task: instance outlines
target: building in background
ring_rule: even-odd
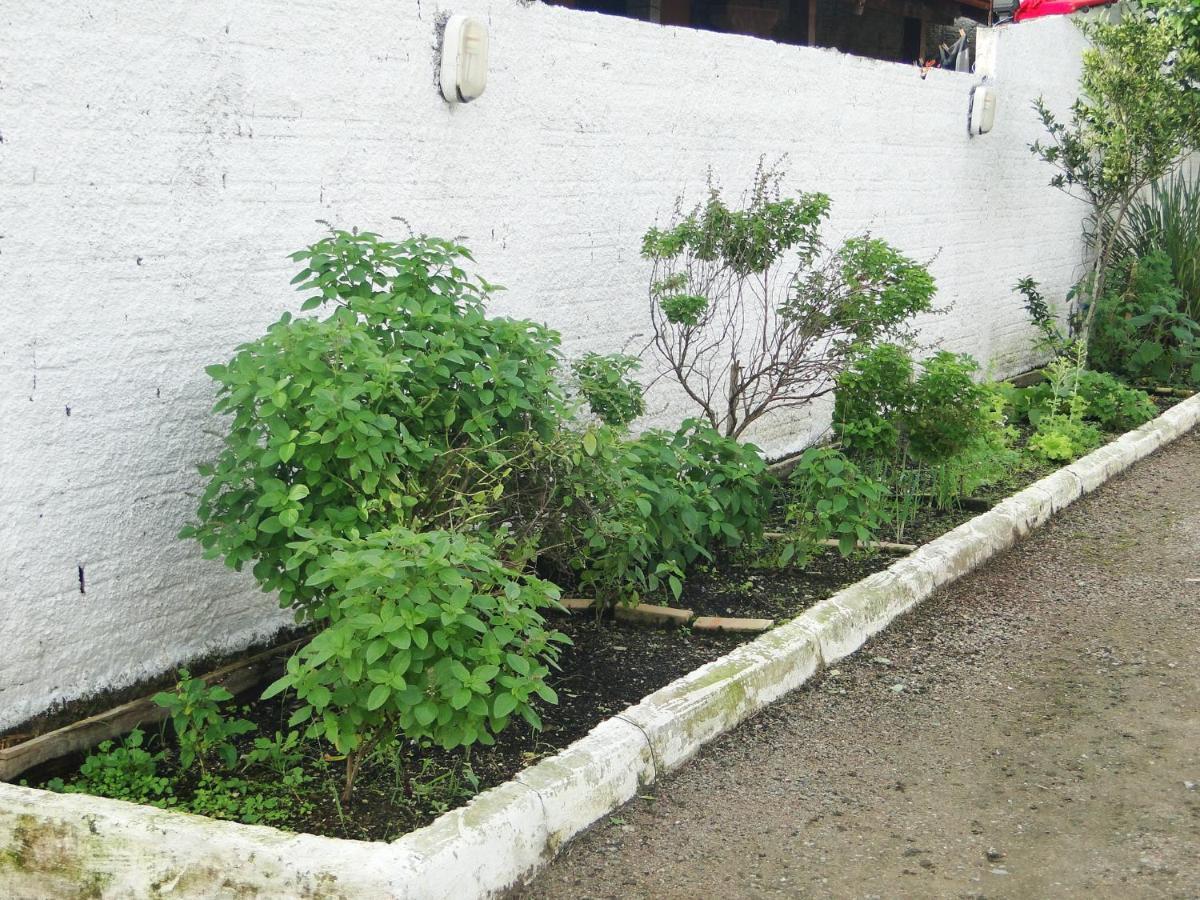
[[[959,28],[967,29],[972,61],[974,57],[974,28],[987,22],[991,0],[546,0],[553,5],[623,16],[665,25],[680,26],[766,38],[785,44],[827,47],[862,56],[911,64],[937,54],[939,43],[953,44]]]

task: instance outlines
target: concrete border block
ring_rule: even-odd
[[[423,900],[456,900],[464,896],[464,889],[473,890],[480,885],[514,885],[524,874],[540,864],[549,841],[546,816],[542,799],[536,791],[519,781],[511,781],[478,795],[465,806],[448,812],[426,827],[399,838],[390,845],[394,852],[415,860],[415,876],[409,896]]]
[[[634,797],[642,787],[654,781],[657,775],[653,752],[645,733],[636,725],[616,717],[604,721],[585,736],[554,756],[540,762],[518,774],[514,780],[535,792],[541,799],[544,811],[547,840],[545,852],[552,856],[561,845],[601,817]]]
[[[414,896],[410,890],[417,873],[412,861],[386,844],[332,839],[228,822],[85,795],[65,795],[0,783],[0,895],[17,900],[52,897],[94,896],[107,898],[247,896],[348,898]]]
[[[857,649],[893,619],[913,606],[921,596],[906,580],[899,578],[889,569],[874,574],[840,591],[827,601],[837,607],[849,619],[848,626],[841,632],[845,638],[839,646],[830,646],[825,659],[827,663],[842,658]]]
[[[687,760],[705,743],[728,730],[772,700],[806,680],[822,664],[822,650],[807,629],[791,629],[784,638],[761,645],[756,641],[743,645],[720,659],[711,662],[643,699],[640,703],[619,714],[619,718],[638,726],[650,741],[659,775],[673,770]]]
[[[823,665],[850,654],[902,613],[1013,544],[1082,495],[1200,423],[1200,396],[1194,396],[1147,424],[1005,500],[992,509],[782,625],[646,697],[641,703],[606,721],[566,749],[430,824],[389,844],[360,842],[286,833],[82,795],[62,795],[0,783],[0,896],[17,900],[87,893],[101,897],[253,895],[266,897],[387,898],[438,900],[497,896],[534,873],[565,841],[635,795],[641,786],[679,766],[712,739],[807,680]]]

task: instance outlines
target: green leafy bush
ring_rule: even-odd
[[[238,753],[232,742],[233,738],[255,730],[253,723],[240,719],[227,719],[220,710],[219,705],[232,699],[233,695],[221,685],[209,685],[201,678],[192,678],[187,669],[180,669],[178,682],[174,691],[155,693],[153,701],[168,712],[178,745],[180,767],[186,771],[195,762],[203,772],[214,755],[229,769],[236,764]]]
[[[857,358],[838,376],[833,417],[834,434],[848,452],[860,458],[891,462],[899,458],[905,444],[904,419],[912,405],[915,365],[907,349],[895,344],[885,343],[871,349]]]
[[[290,688],[301,703],[289,725],[305,724],[307,736],[323,738],[348,757],[347,798],[362,754],[401,735],[413,741],[429,741],[447,749],[479,743],[490,744],[515,714],[540,728],[534,697],[556,703],[556,695],[544,681],[565,637],[545,627],[541,612],[556,605],[558,590],[554,585],[509,569],[496,560],[495,547],[467,535],[440,531],[418,532],[397,525],[359,539],[317,538],[296,542],[296,555],[315,559],[317,566],[309,580],[329,591],[326,609],[331,623],[288,661],[286,674],[266,689],[265,698]]]
[[[786,513],[787,536],[778,560],[780,564],[805,564],[826,540],[836,539],[841,555],[849,555],[858,545],[871,541],[879,530],[887,524],[887,487],[865,476],[854,463],[833,448],[809,448],[800,458],[789,477]]]
[[[642,366],[639,359],[621,354],[603,355],[589,352],[571,366],[581,395],[585,398],[591,410],[602,422],[619,428],[627,426],[645,412],[645,405],[641,386],[630,376]]]
[[[1151,397],[1144,391],[1127,386],[1111,375],[1106,373],[1085,370],[1079,373],[1079,392],[1087,406],[1085,417],[1096,422],[1107,431],[1122,432],[1135,428],[1156,417],[1160,412]]]
[[[721,436],[706,423],[691,419],[674,432],[653,430],[628,440],[610,428],[595,429],[544,456],[554,467],[544,477],[559,487],[552,495],[556,510],[544,518],[545,525],[537,541],[542,559],[577,579],[582,589],[605,602],[634,603],[667,587],[678,598],[686,568],[698,560],[712,560],[714,552],[758,538],[771,496],[764,464],[755,447]]]
[[[1106,431],[1123,432],[1136,427],[1158,415],[1158,409],[1146,392],[1126,385],[1110,374],[1085,369],[1067,373],[1063,376],[1084,402],[1083,418],[1097,423]],[[1026,419],[1036,428],[1042,417],[1055,408],[1055,393],[1049,381],[1043,381],[1028,387],[1009,391],[1007,397],[1015,415]]]
[[[980,489],[1000,482],[1021,466],[1021,453],[1014,447],[1020,434],[1008,421],[1006,395],[994,385],[985,383],[983,396],[979,410],[982,425],[961,449],[932,468],[930,474],[932,498],[936,506],[947,507],[964,498],[972,496]]]
[[[1153,251],[1147,257],[1126,259],[1108,281],[1113,288],[1098,305],[1094,333],[1089,343],[1088,363],[1092,368],[1110,372],[1138,381],[1200,385],[1200,324],[1181,311],[1182,294],[1172,280],[1170,260],[1161,251]]]
[[[847,451],[864,458],[872,458],[902,463],[910,459],[921,464],[937,465],[963,451],[989,428],[990,422],[984,410],[988,390],[971,378],[979,367],[971,358],[941,351],[923,362],[918,376],[908,351],[895,344],[883,344],[862,354],[839,376],[834,413],[834,432]]]
[[[1179,310],[1192,319],[1200,322],[1200,171],[1188,172],[1178,171],[1173,177],[1155,183],[1150,191],[1137,194],[1130,205],[1123,229],[1114,235],[1113,259],[1144,258],[1155,252],[1162,252],[1169,258],[1173,282],[1181,291]]]
[[[864,352],[839,376],[832,427],[844,450],[872,477],[888,485],[888,514],[898,540],[921,505],[950,506],[977,488],[1003,478],[1015,463],[1016,455],[1010,446],[1015,435],[1004,419],[1004,398],[972,378],[979,368],[969,356],[940,352],[920,363],[920,373],[907,350],[899,345],[884,343]]]
[[[295,658],[275,690],[294,689],[308,714],[306,734],[327,739],[347,758],[347,795],[364,752],[399,735],[452,747],[487,741],[515,715],[536,722],[531,696],[553,697],[543,680],[559,636],[543,628],[537,610],[552,603],[557,589],[527,572],[567,573],[603,600],[632,602],[666,588],[678,595],[686,566],[758,532],[768,499],[758,452],[696,424],[630,439],[620,430],[643,409],[631,358],[587,356],[575,367],[576,383],[596,414],[612,425],[590,426],[578,420],[561,387],[557,334],[532,323],[487,316],[484,305],[492,286],[459,268],[470,254],[460,245],[425,236],[394,244],[371,234],[337,231],[294,256],[305,265],[296,280],[310,294],[303,309],[325,308],[325,318],[282,318],[260,339],[243,345],[228,364],[208,368],[218,385],[217,411],[229,416],[229,430],[217,462],[201,469],[208,479],[195,522],[182,531],[237,569],[249,563],[260,585],[323,629]]]
[[[470,254],[458,244],[424,236],[393,244],[372,234],[337,231],[293,257],[306,265],[297,277],[301,289],[313,292],[303,307],[331,309],[325,319],[281,317],[262,338],[243,345],[229,363],[206,369],[219,385],[216,411],[232,416],[217,462],[200,468],[209,481],[200,501],[197,522],[182,531],[235,569],[251,562],[263,590],[278,591],[281,603],[311,615],[320,595],[308,583],[308,561],[292,566],[289,545],[304,530],[341,538],[399,524],[444,527],[462,521],[472,493],[499,489],[531,437],[546,437],[561,423],[563,398],[557,379],[557,335],[538,324],[486,316],[483,305],[492,286],[470,280],[458,264]]]

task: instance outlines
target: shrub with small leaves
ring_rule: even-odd
[[[854,463],[833,448],[809,448],[800,458],[789,477],[787,493],[789,500],[786,508],[787,536],[778,559],[779,564],[804,565],[826,540],[836,540],[842,556],[849,555],[861,544],[871,541],[879,530],[887,524],[886,486],[865,476]]]
[[[765,465],[755,447],[720,435],[705,422],[689,419],[677,431],[651,430],[629,440],[609,428],[594,429],[550,456],[556,467],[546,478],[558,486],[552,497],[558,513],[549,517],[541,537],[542,558],[561,571],[574,573],[582,588],[605,603],[635,603],[666,588],[678,599],[686,569],[697,561],[710,561],[716,551],[737,546],[760,535],[770,498],[770,486],[764,477]]]
[[[886,460],[911,459],[921,464],[939,465],[964,450],[990,426],[983,411],[988,390],[971,378],[979,367],[970,357],[940,352],[922,362],[919,376],[907,349],[894,344],[882,344],[861,355],[839,376],[834,415],[834,431],[845,448],[856,456]]]
[[[314,561],[310,582],[327,590],[330,624],[288,661],[286,674],[267,688],[264,698],[291,689],[301,703],[289,725],[305,724],[307,736],[323,738],[348,757],[346,798],[363,753],[400,736],[450,749],[479,743],[490,744],[515,715],[540,728],[535,698],[554,704],[558,698],[545,681],[564,636],[545,627],[541,612],[556,605],[559,594],[555,585],[508,569],[496,559],[496,548],[469,535],[439,531],[416,532],[398,525],[355,540],[312,537],[295,543],[296,552]]]
[[[204,679],[191,677],[187,669],[180,669],[178,683],[173,691],[156,693],[152,699],[159,706],[167,710],[178,743],[180,768],[186,770],[195,762],[203,772],[214,755],[228,769],[235,765],[238,755],[231,739],[255,730],[253,723],[240,719],[228,719],[220,712],[220,704],[232,700],[233,696],[224,686],[207,684]]]
[[[632,376],[640,367],[640,361],[636,358],[621,354],[603,355],[589,352],[571,366],[580,392],[591,410],[601,421],[618,428],[625,427],[644,413],[645,407],[642,388]]]

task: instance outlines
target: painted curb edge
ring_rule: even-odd
[[[386,897],[443,900],[496,896],[523,882],[551,860],[565,842],[636,795],[643,786],[678,768],[705,744],[807,680],[815,671],[852,653],[901,614],[1011,546],[1072,502],[1200,424],[1199,394],[1023,490],[882,570],[836,593],[795,618],[673,682],[601,724],[573,744],[426,826],[389,843],[333,839],[225,822],[85,795],[61,795],[0,782],[0,889],[13,900],[73,893],[85,885],[101,897],[218,896],[243,891],[257,896]]]

